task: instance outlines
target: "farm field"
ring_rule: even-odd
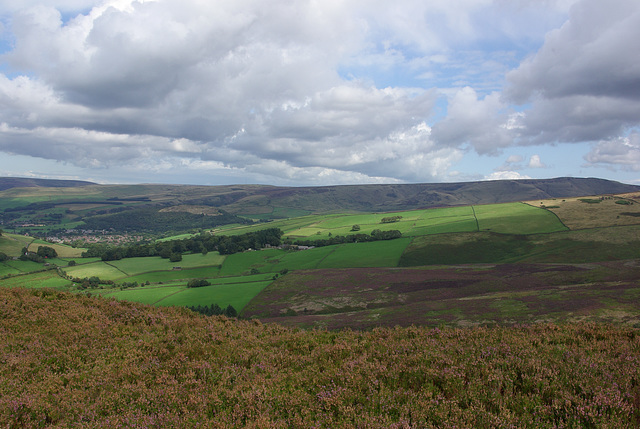
[[[129,276],[155,271],[166,271],[171,270],[175,267],[188,268],[218,266],[222,264],[225,258],[216,252],[210,252],[205,255],[199,254],[201,253],[184,255],[181,261],[177,262],[172,262],[168,259],[164,259],[160,257],[147,257],[127,258],[115,261],[109,261],[108,264],[113,266],[124,273]]]
[[[480,231],[489,231],[504,234],[539,234],[563,231],[569,230],[566,226],[560,222],[557,216],[546,210],[538,208],[522,203],[508,203],[497,205],[488,205],[472,206],[477,218]]]
[[[71,282],[59,276],[55,269],[49,270],[26,274],[27,275],[16,275],[0,280],[0,286],[5,287],[41,288],[50,288],[63,290],[67,290],[71,287]]]
[[[600,196],[590,197],[554,199],[530,201],[527,203],[533,206],[547,207],[561,219],[564,224],[572,230],[608,227],[613,226],[636,225],[640,223],[640,193],[623,194],[616,196]],[[598,201],[589,203],[584,201]]]
[[[115,267],[105,262],[100,261],[87,264],[81,264],[71,267],[67,267],[63,270],[70,276],[80,278],[98,277],[103,280],[111,280],[122,279],[128,275]]]
[[[154,305],[167,306],[192,306],[217,304],[224,308],[230,304],[239,311],[257,294],[272,281],[271,276],[259,275],[247,276],[240,278],[225,278],[209,279],[212,284],[208,286],[196,288],[187,288],[185,284],[168,284],[139,287],[122,290],[107,290],[98,292],[102,296]]]
[[[506,203],[478,206],[451,207],[384,213],[312,215],[299,218],[276,221],[257,226],[245,226],[224,232],[224,234],[240,234],[270,227],[281,228],[287,238],[313,240],[326,239],[332,236],[353,234],[352,227],[357,224],[360,228],[357,232],[369,234],[374,230],[398,230],[405,236],[418,236],[445,233],[472,232],[480,230],[509,234],[547,233],[568,230],[555,215],[544,209],[521,203]],[[402,217],[394,222],[382,223],[382,218]]]
[[[481,289],[491,283],[499,286],[502,280],[486,274],[495,264],[541,264],[545,263],[584,264],[640,259],[640,218],[637,225],[568,230],[559,214],[533,204],[505,203],[381,213],[306,215],[298,218],[277,220],[252,226],[233,227],[227,226],[216,229],[215,234],[240,234],[265,228],[281,227],[288,236],[311,240],[351,234],[353,225],[360,225],[359,233],[367,234],[376,229],[399,229],[403,235],[401,239],[333,245],[302,250],[263,249],[223,256],[216,252],[185,254],[179,263],[156,257],[130,258],[107,262],[74,256],[81,250],[59,245],[63,257],[47,261],[61,267],[70,276],[115,281],[115,286],[108,285],[86,289],[89,293],[160,306],[233,305],[238,311],[247,306],[246,314],[256,316],[251,308],[281,284],[293,282],[303,289],[307,281],[314,283],[313,276],[333,272],[345,274],[344,282],[336,275],[326,275],[337,287],[350,280],[353,270],[370,269],[369,286],[373,291],[385,286],[387,276],[374,274],[380,270],[390,270],[386,275],[406,276],[408,271],[397,267],[422,267],[414,270],[423,274],[437,269],[462,270],[470,263],[486,282],[475,286],[490,294],[492,289]],[[363,292],[361,296],[371,300],[365,304],[328,287],[324,293],[335,293],[334,302],[321,311],[311,310],[319,304],[308,303],[306,307],[282,307],[266,316],[278,318],[280,313],[298,314],[307,307],[307,316],[318,319],[287,319],[290,324],[301,323],[305,326],[338,326],[342,318],[358,326],[390,325],[402,315],[398,309],[402,306],[421,323],[452,323],[457,325],[480,323],[480,314],[487,316],[486,320],[508,323],[508,314],[534,314],[520,298],[534,294],[561,301],[560,290],[527,292],[516,297],[501,295],[473,301],[473,305],[484,307],[475,316],[467,314],[471,303],[452,301],[438,303],[425,298],[412,304],[407,293],[396,294],[396,301],[372,297]],[[26,273],[41,270],[43,265],[27,261],[6,261],[0,265],[0,276],[13,276],[11,281],[0,280],[0,285],[27,284],[71,289],[71,283],[51,271],[48,275]],[[54,245],[27,237],[6,235],[5,248],[14,250],[25,243],[35,250],[38,245]],[[202,288],[185,288],[189,279],[207,279],[215,285]],[[419,317],[411,308],[424,306],[428,301],[432,306]],[[595,206],[604,207],[605,200],[598,204],[588,204],[575,199],[586,212]],[[628,210],[635,205],[612,204],[610,208]],[[339,309],[360,309],[347,318]],[[464,294],[471,290],[444,282]],[[527,278],[534,278],[540,274],[535,270],[526,273]],[[622,296],[635,295],[633,288],[628,288]],[[625,306],[615,297],[610,297],[621,309]],[[395,217],[395,222],[383,223],[381,219]],[[66,266],[72,257],[77,266]],[[537,265],[539,270],[549,271],[547,266]],[[525,281],[525,274],[519,273],[521,283]],[[587,282],[586,278],[575,280],[581,284]],[[325,321],[336,318],[337,325]],[[509,283],[508,288],[516,287],[518,283]],[[124,289],[118,287],[124,282],[128,283]],[[603,307],[600,313],[613,310]],[[633,305],[628,311],[635,315]],[[174,238],[189,238],[188,234]]]
[[[0,251],[10,256],[18,256],[21,254],[21,250],[25,247],[28,247],[34,240],[34,238],[21,235],[11,234],[4,232],[0,238]]]
[[[69,246],[59,244],[55,244],[44,241],[43,240],[35,239],[30,244],[28,248],[29,251],[36,252],[39,246],[45,246],[53,248],[56,252],[60,258],[80,258],[83,252],[87,250],[84,248],[76,248]]]

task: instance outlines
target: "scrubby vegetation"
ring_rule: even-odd
[[[152,307],[50,291],[0,288],[0,330],[3,340],[0,349],[0,426],[25,428],[50,427],[352,427],[602,427],[631,428],[640,425],[640,332],[634,328],[594,324],[546,325],[466,329],[380,328],[365,332],[299,331],[262,323],[200,316],[185,309]]]

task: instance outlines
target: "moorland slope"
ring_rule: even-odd
[[[88,428],[119,427],[220,427],[279,428],[338,427],[396,428],[413,427],[590,427],[631,428],[640,425],[640,334],[636,328],[593,324],[547,325],[466,329],[381,328],[366,332],[313,330],[293,330],[273,324],[200,316],[181,308],[160,308],[51,291],[0,288],[0,426],[11,428],[79,427]]]

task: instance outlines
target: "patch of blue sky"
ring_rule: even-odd
[[[464,157],[449,169],[450,174],[447,178],[448,181],[464,181],[488,179],[526,178],[541,179],[566,176],[569,170],[576,177],[609,177],[611,172],[602,167],[596,166],[588,166],[584,157],[591,149],[591,145],[587,143],[566,143],[562,144],[527,146],[513,146],[491,155],[480,155],[468,147]],[[630,184],[634,179],[634,174],[629,174],[627,180]],[[462,171],[466,173],[458,173]]]

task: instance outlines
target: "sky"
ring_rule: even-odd
[[[634,0],[308,0],[4,0],[0,5],[0,176],[91,180],[99,183],[266,184],[286,186],[382,183],[422,183],[560,177],[597,177],[640,185],[640,1]]]

